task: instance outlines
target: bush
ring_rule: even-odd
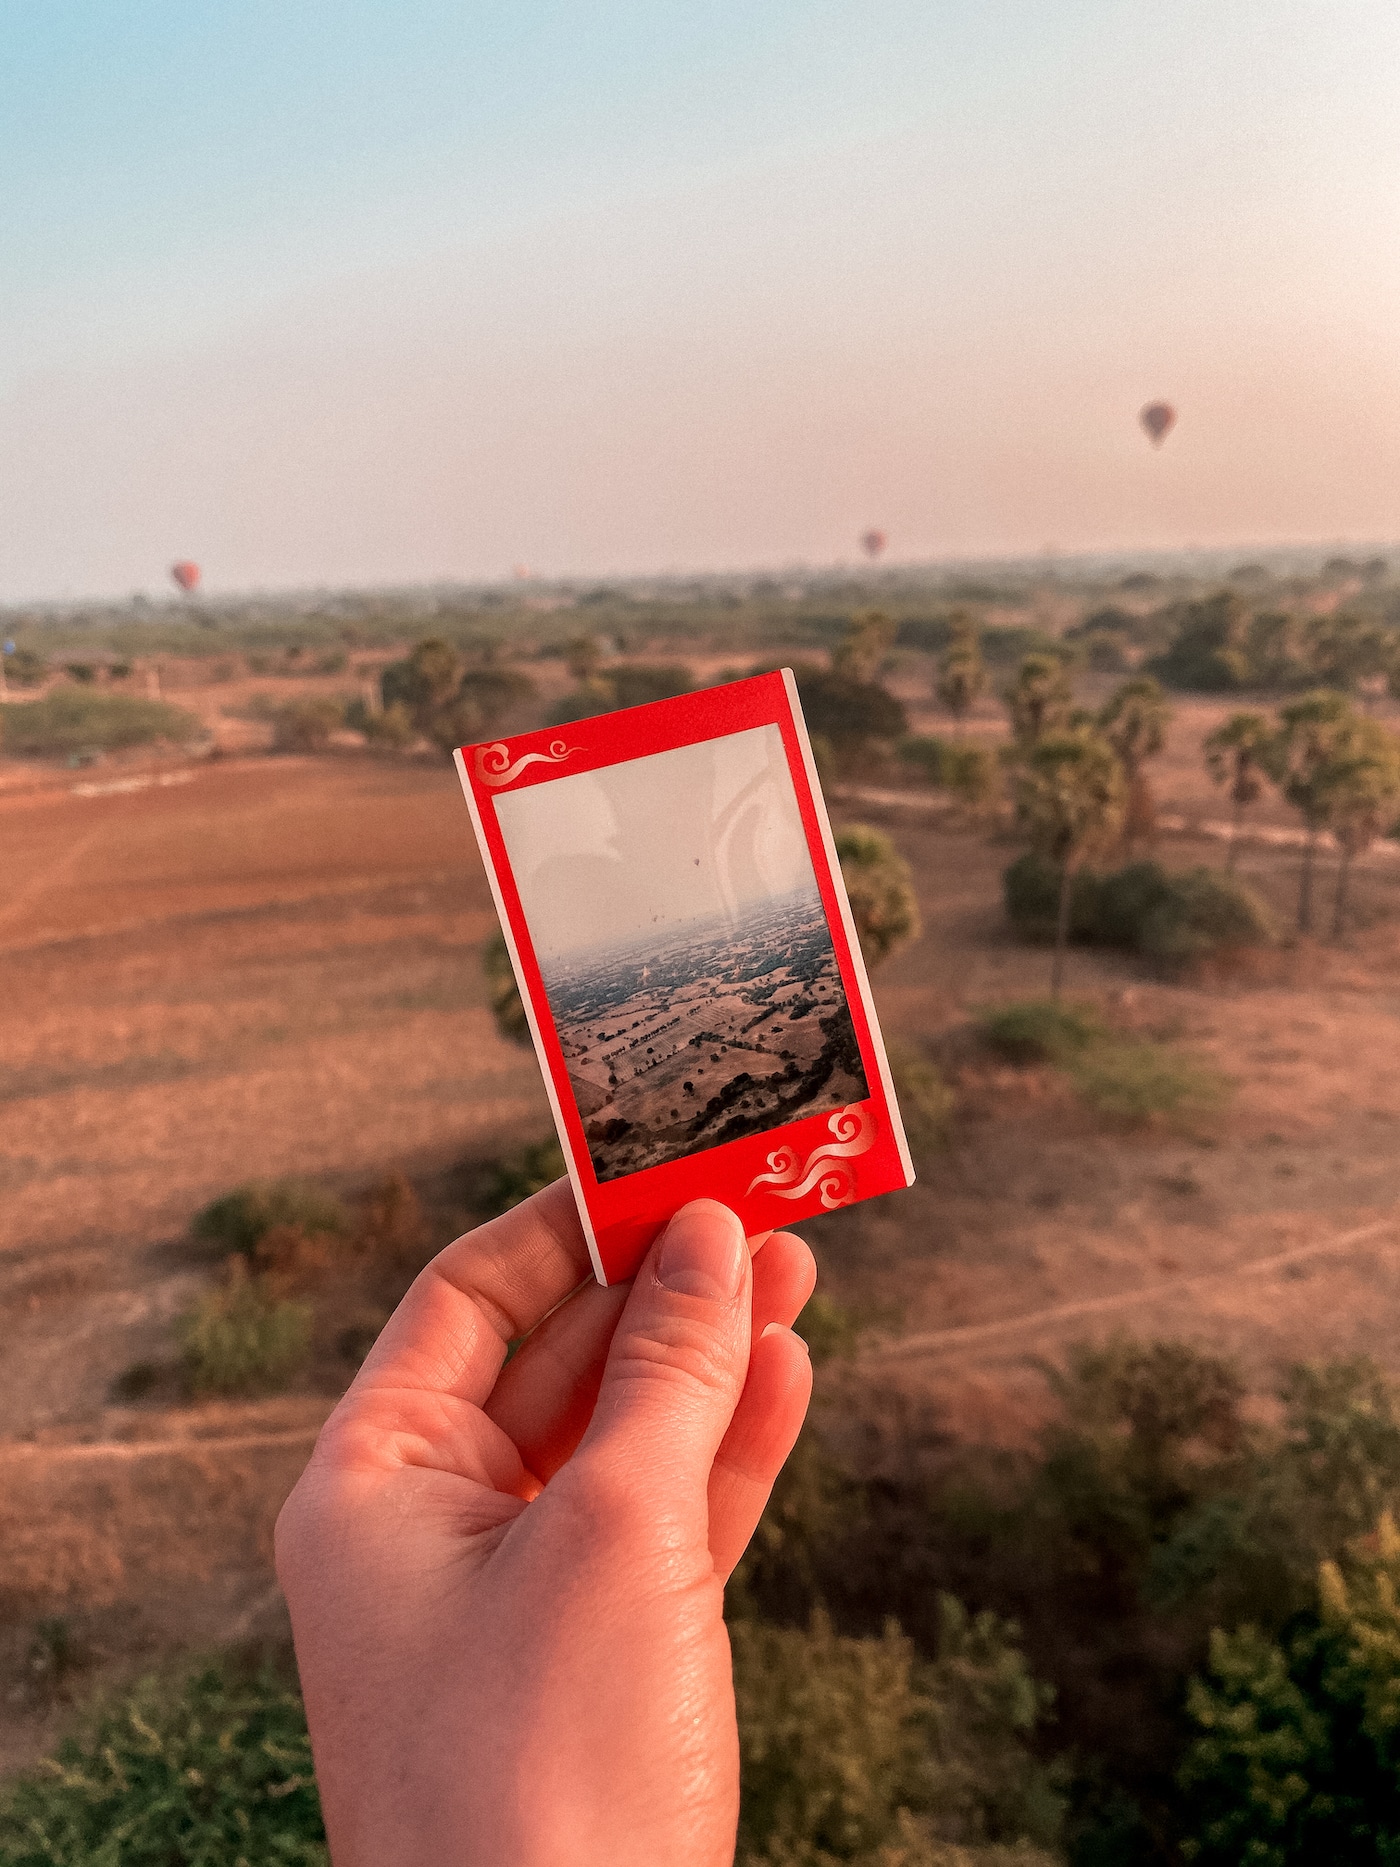
[[[273,745],[278,751],[313,752],[325,749],[333,733],[345,723],[346,710],[343,702],[332,697],[324,696],[293,700],[279,707],[273,715]]]
[[[487,982],[491,1010],[498,1030],[508,1041],[524,1046],[531,1044],[530,1027],[504,936],[498,928],[483,948],[482,963]]]
[[[1093,1045],[1070,1064],[1070,1074],[1081,1099],[1098,1113],[1130,1125],[1142,1125],[1155,1116],[1206,1114],[1222,1106],[1229,1087],[1216,1071],[1164,1045],[1144,1040],[1116,1039]]]
[[[235,1867],[235,1863],[282,1863],[286,1867],[329,1867],[304,1713],[297,1692],[268,1673],[240,1680],[227,1665],[212,1665],[172,1688],[166,1680],[146,1679],[91,1717],[85,1732],[65,1742],[55,1758],[0,1792],[0,1860],[8,1867],[165,1867],[180,1863]]]
[[[917,1051],[907,1046],[895,1044],[889,1047],[889,1061],[897,1098],[911,1150],[916,1160],[945,1145],[954,1106],[953,1092],[937,1067]]]
[[[1140,951],[1170,966],[1186,965],[1219,952],[1274,945],[1279,939],[1279,929],[1270,909],[1255,891],[1232,876],[1203,867],[1170,877],[1167,891],[1146,911],[1139,925],[1137,944]]]
[[[0,708],[0,744],[6,752],[23,756],[65,755],[82,752],[114,750],[162,741],[184,743],[201,735],[201,723],[187,711],[163,702],[62,685],[34,702]]]
[[[344,1238],[351,1230],[350,1214],[336,1195],[304,1179],[286,1178],[277,1180],[249,1182],[208,1205],[196,1217],[190,1229],[193,1237],[225,1254],[238,1253],[251,1256],[267,1234],[275,1228],[295,1228],[309,1237]]]
[[[897,742],[907,734],[907,716],[901,703],[877,682],[854,681],[813,667],[794,668],[803,713],[809,732],[825,738],[841,761],[860,754],[874,742]]]
[[[562,1151],[556,1138],[552,1136],[531,1144],[491,1164],[481,1173],[473,1202],[486,1217],[497,1216],[515,1206],[564,1175],[566,1169]]]
[[[1009,1005],[984,1013],[978,1023],[985,1039],[996,1052],[1007,1061],[1020,1065],[1050,1062],[1063,1064],[1078,1056],[1103,1036],[1103,1025],[1092,1012],[1054,1000],[1032,1000]]]
[[[694,685],[694,675],[690,668],[681,664],[655,666],[623,663],[615,665],[583,682],[552,709],[547,724],[569,724],[607,712],[678,696],[690,691]]]
[[[1082,868],[1072,883],[1070,933],[1073,940],[1138,952],[1169,968],[1187,965],[1217,953],[1275,944],[1279,937],[1277,922],[1265,902],[1252,888],[1230,875],[1203,867],[1173,874],[1152,861],[1140,861],[1103,876]],[[1030,852],[1013,861],[1003,875],[1004,902],[1010,923],[1023,938],[1045,941],[1054,937],[1060,871],[1043,856]]]
[[[987,1615],[971,1616],[947,1595],[941,1597],[938,1658],[924,1665],[894,1622],[878,1638],[839,1636],[819,1611],[806,1630],[739,1622],[731,1630],[740,1736],[742,1795],[737,1861],[741,1867],[823,1867],[827,1864],[955,1861],[957,1844],[1021,1840],[1054,1843],[1061,1823],[1059,1803],[1026,1746],[1049,1697],[1029,1676],[1012,1628]]]
[[[311,1313],[307,1304],[277,1295],[265,1279],[250,1276],[240,1259],[234,1259],[226,1283],[204,1295],[176,1324],[176,1337],[182,1351],[187,1386],[194,1395],[252,1395],[280,1391],[303,1365],[310,1347]]]
[[[1058,910],[1060,875],[1058,866],[1033,850],[1016,859],[1003,874],[1004,907],[1015,931],[1024,938],[1041,942],[1054,941]],[[1098,928],[1100,879],[1089,869],[1077,870],[1071,885],[1070,938],[1090,941]]]
[[[921,923],[909,868],[888,835],[864,825],[849,825],[838,831],[834,841],[865,961],[872,968],[899,948],[920,936]]]
[[[32,687],[42,684],[49,671],[48,664],[43,657],[27,647],[17,647],[14,652],[3,657],[3,668],[7,684],[19,687]]]
[[[974,806],[988,803],[999,793],[1001,782],[1001,765],[995,753],[989,748],[944,740],[933,735],[904,737],[896,747],[900,759],[918,771],[925,781],[936,788],[946,789],[962,801]]]

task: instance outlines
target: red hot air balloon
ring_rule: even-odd
[[[879,529],[873,528],[866,531],[861,535],[860,542],[867,555],[873,560],[877,559],[885,549],[888,541],[885,532]]]
[[[172,565],[170,575],[180,590],[186,593],[192,593],[198,586],[201,574],[199,566],[191,561],[181,560]]]
[[[1139,421],[1155,447],[1159,447],[1175,424],[1177,418],[1175,408],[1163,401],[1153,401],[1144,406],[1139,413]]]

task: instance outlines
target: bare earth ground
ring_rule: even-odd
[[[281,1613],[268,1566],[270,1526],[330,1401],[332,1382],[258,1404],[112,1406],[111,1381],[134,1361],[167,1350],[169,1322],[209,1274],[181,1240],[200,1204],[254,1174],[305,1173],[348,1190],[395,1166],[441,1187],[455,1162],[539,1135],[548,1119],[532,1059],[499,1040],[486,1010],[477,952],[493,922],[452,771],[439,763],[333,755],[318,759],[235,758],[163,774],[180,781],[91,795],[113,773],[47,774],[1,788],[0,1005],[0,1771],[37,1753],[63,1713],[62,1697],[33,1684],[29,1655],[37,1616],[66,1613],[98,1669],[124,1670],[174,1648],[267,1634]],[[1039,1360],[1111,1329],[1184,1336],[1237,1353],[1260,1382],[1293,1357],[1365,1352],[1400,1370],[1400,864],[1379,859],[1358,880],[1359,929],[1345,950],[1294,949],[1247,979],[1168,985],[1123,957],[1075,954],[1069,984],[1123,1026],[1170,1036],[1215,1062],[1237,1085],[1229,1110],[1196,1127],[1123,1134],[1085,1111],[1053,1075],[1002,1068],[974,1041],[969,1018],[983,1004],[1044,992],[1047,955],[1009,940],[999,910],[999,874],[1015,850],[995,831],[922,808],[846,800],[837,813],[887,822],[915,868],[925,914],[925,936],[876,977],[886,1030],[927,1043],[959,1086],[953,1138],[911,1191],[813,1225],[829,1289],[877,1320],[855,1371],[834,1373],[933,1398],[955,1431],[1002,1439],[1022,1434],[1045,1410]],[[1295,857],[1252,846],[1242,869],[1287,909]],[[1163,785],[1165,809],[1217,810],[1185,756]],[[1170,863],[1221,861],[1219,842],[1174,835],[1157,852]],[[1181,708],[1177,729],[1187,746],[1225,709],[1204,702]],[[449,1199],[433,1209],[440,1243],[458,1219]]]

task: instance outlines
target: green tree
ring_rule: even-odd
[[[859,824],[843,827],[834,838],[861,949],[867,964],[871,969],[921,934],[921,921],[909,867],[889,837],[875,829]]]
[[[896,624],[883,612],[871,610],[859,613],[850,620],[845,637],[833,653],[831,670],[841,678],[859,684],[873,683],[895,640]]]
[[[1034,850],[1055,865],[1060,880],[1050,994],[1057,998],[1061,988],[1074,876],[1087,859],[1110,846],[1119,835],[1124,817],[1126,790],[1122,766],[1109,745],[1096,733],[1082,729],[1050,733],[1030,743],[1014,779],[1017,817]]]
[[[1247,684],[1251,673],[1248,651],[1247,610],[1241,598],[1233,591],[1223,590],[1208,598],[1185,604],[1171,614],[1175,626],[1173,638],[1167,650],[1150,664],[1150,670],[1170,686],[1191,690],[1217,692],[1234,690]]]
[[[1208,1867],[1313,1867],[1323,1862],[1354,1867],[1393,1867],[1400,1858],[1400,1537],[1386,1515],[1370,1548],[1358,1547],[1343,1562],[1325,1561],[1318,1571],[1316,1605],[1279,1641],[1250,1626],[1211,1635],[1208,1676],[1191,1682],[1187,1707],[1197,1733],[1179,1773],[1195,1829],[1182,1847],[1187,1859]]]
[[[1390,634],[1382,625],[1365,617],[1344,613],[1315,619],[1308,631],[1307,645],[1312,679],[1320,686],[1348,693],[1387,674],[1392,659]]]
[[[1172,711],[1158,682],[1148,675],[1129,679],[1116,690],[1099,715],[1098,727],[1122,764],[1127,788],[1125,839],[1130,846],[1135,834],[1149,831],[1155,820],[1155,811],[1144,769],[1145,763],[1162,752]]]
[[[1339,847],[1340,855],[1333,907],[1331,938],[1339,941],[1344,929],[1348,880],[1354,859],[1365,852],[1393,821],[1400,790],[1400,741],[1376,720],[1366,717],[1353,718],[1338,736],[1320,774],[1319,783],[1326,820]]]
[[[1273,729],[1267,716],[1258,712],[1238,712],[1207,736],[1203,746],[1207,770],[1215,783],[1227,787],[1232,806],[1231,831],[1226,860],[1226,871],[1233,871],[1244,810],[1259,797],[1267,768]]]
[[[1014,681],[1003,691],[1003,699],[1009,711],[1013,736],[1022,748],[1034,746],[1043,736],[1068,726],[1073,708],[1073,695],[1065,664],[1059,656],[1045,653],[1032,653],[1023,659]]]
[[[939,700],[952,715],[960,727],[987,686],[987,674],[975,631],[964,628],[953,640],[940,659],[936,689]]]
[[[566,646],[565,657],[570,674],[577,684],[587,684],[595,677],[602,659],[602,654],[597,638],[591,635],[582,635],[571,640]]]
[[[1311,932],[1313,880],[1317,838],[1326,827],[1334,796],[1327,777],[1328,763],[1338,740],[1354,717],[1345,696],[1331,690],[1317,690],[1280,709],[1280,727],[1267,745],[1267,771],[1289,803],[1303,816],[1306,832],[1298,898],[1297,929],[1302,934]]]

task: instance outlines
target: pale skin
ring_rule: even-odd
[[[745,1238],[735,1215],[708,1199],[682,1208],[628,1287],[578,1286],[590,1269],[570,1190],[563,1181],[448,1247],[416,1280],[329,1422],[277,1525],[277,1567],[290,1609],[334,1867],[730,1867],[738,1815],[738,1745],[722,1594],[800,1429],[810,1394],[810,1362],[791,1326],[816,1281],[810,1250],[790,1233]],[[506,1343],[532,1331],[507,1366]]]

